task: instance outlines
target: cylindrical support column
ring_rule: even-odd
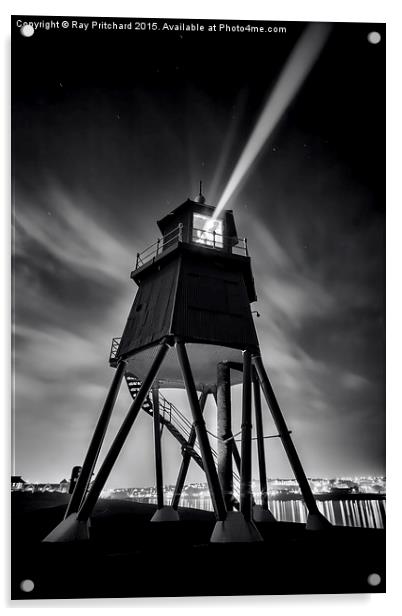
[[[310,514],[319,514],[319,511],[303,468],[292,440],[290,434],[270,382],[264,367],[260,356],[254,355],[253,360],[264,395],[279,433],[285,450],[297,481],[299,485],[306,505]]]
[[[240,477],[241,469],[241,458],[239,450],[236,442],[234,438],[233,439],[233,435],[232,431],[230,435],[232,438],[232,450],[233,460],[237,469],[237,471]],[[233,362],[228,362],[229,367],[233,369]],[[217,397],[215,392],[214,396],[216,404],[217,404]],[[241,372],[243,369],[243,367],[241,363]],[[252,499],[253,505],[254,503],[254,499]]]
[[[266,467],[264,441],[263,426],[261,403],[260,385],[256,374],[253,375],[254,400],[256,427],[257,448],[258,452],[259,472],[261,499],[262,508],[267,511],[268,509],[267,481],[266,474]]]
[[[248,521],[252,519],[252,490],[251,483],[252,463],[251,439],[252,435],[251,410],[251,396],[252,392],[251,385],[251,352],[246,349],[243,353],[243,381],[242,404],[241,444],[241,460],[240,483],[240,510]]]
[[[214,508],[215,514],[218,520],[222,521],[226,519],[226,509],[216,469],[209,442],[205,424],[198,400],[194,381],[186,349],[184,343],[177,341],[176,347],[179,361],[189,401],[196,433],[201,452],[203,463]]]
[[[70,514],[78,511],[88,488],[107,429],[114,406],[121,384],[122,378],[124,374],[126,363],[124,360],[120,360],[116,369],[113,380],[100,415],[94,432],[84,461],[73,492],[66,510],[65,517],[66,519]]]
[[[240,473],[241,460],[239,451],[236,443],[234,439],[232,439],[232,453],[235,464],[238,471]],[[215,402],[217,405],[217,396],[215,391],[213,394],[214,396]],[[233,369],[233,362],[228,362],[229,367]],[[231,436],[233,437],[232,431],[230,435]],[[241,371],[244,370],[242,366]]]
[[[182,454],[182,459],[178,475],[172,500],[172,507],[177,510],[180,500],[191,459],[190,451],[184,450]],[[189,438],[187,442],[187,447],[193,448],[196,438],[196,433],[194,425],[193,425],[190,432]],[[207,398],[208,392],[203,391],[199,398],[199,404],[201,412],[203,412]]]
[[[163,481],[162,453],[161,444],[160,416],[159,407],[159,391],[158,387],[153,387],[152,392],[153,417],[154,435],[155,461],[156,486],[157,492],[157,508],[160,509],[164,506]]]
[[[164,341],[160,346],[155,358],[147,375],[142,383],[137,395],[130,408],[125,419],[110,448],[102,464],[83,504],[78,515],[78,520],[85,521],[89,518],[103,488],[118,457],[126,439],[129,433],[149,391],[165,356],[169,348],[168,344]]]
[[[233,441],[231,427],[231,392],[230,369],[228,365],[224,363],[219,363],[217,367],[217,393],[216,397],[217,407],[217,431],[218,441],[217,452],[218,456],[217,460],[218,474],[224,496],[227,511],[232,511],[233,487],[233,468],[232,461]]]

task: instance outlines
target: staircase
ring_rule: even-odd
[[[192,423],[179,410],[176,406],[169,401],[159,392],[159,405],[160,421],[163,430],[164,426],[179,443],[183,453],[187,451],[201,469],[204,470],[201,454],[197,440],[193,447],[188,446],[188,442],[192,428]],[[127,385],[133,399],[135,399],[141,386],[142,382],[132,373],[126,371],[125,376]],[[141,407],[148,415],[153,416],[153,405],[149,393]],[[236,507],[240,489],[240,479],[237,473],[233,472],[234,487],[234,494],[237,498],[233,500]],[[215,449],[211,447],[212,454],[216,462],[217,459],[217,453]]]

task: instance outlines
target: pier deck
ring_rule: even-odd
[[[156,506],[124,500],[100,500],[93,515],[90,541],[76,544],[45,544],[40,541],[62,519],[68,499],[68,495],[12,493],[12,599],[21,599],[171,596],[377,592],[385,592],[385,530],[335,527],[327,531],[306,531],[304,525],[284,522],[257,524],[265,543],[221,545],[208,543],[215,521],[213,513],[200,510],[179,508],[182,522],[149,523]],[[366,579],[372,573],[380,573],[382,581],[378,586],[370,587]],[[32,580],[36,586],[28,594],[20,589],[20,582],[26,579]]]

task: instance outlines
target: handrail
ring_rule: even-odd
[[[219,233],[214,230],[212,231],[192,228],[192,241],[197,244],[203,245],[203,246],[215,249],[225,249],[229,245],[233,251],[239,251],[233,254],[244,254],[249,257],[248,250],[247,238],[235,238],[232,236],[224,235]],[[234,243],[234,239],[236,239],[236,243]]]
[[[191,243],[218,250],[227,250],[228,245],[230,247],[232,254],[249,256],[248,249],[247,238],[235,238],[212,231],[192,228]],[[137,253],[136,258],[135,270],[149,262],[154,260],[161,252],[172,245],[183,241],[183,225],[181,222],[179,225],[154,242],[142,251]]]
[[[112,342],[109,357],[109,363],[111,363],[116,359],[121,340],[121,337],[116,337],[112,339]]]
[[[192,427],[192,423],[180,412],[178,408],[169,401],[160,393],[160,401],[169,406],[171,414],[171,423],[176,427],[180,427],[185,433],[188,438]],[[240,488],[240,477],[234,470],[233,474],[233,478],[235,483],[234,488],[238,492]],[[211,449],[214,459],[217,459],[217,452],[212,446]],[[199,441],[195,441],[194,447],[199,454],[200,452],[198,442]],[[172,417],[172,410],[174,415],[175,415],[182,421],[178,421],[178,419]],[[183,428],[183,422],[187,426]]]
[[[135,269],[137,269],[146,263],[147,261],[152,259],[159,255],[160,250],[163,250],[168,245],[173,243],[182,241],[182,232],[183,224],[181,223],[171,231],[165,234],[162,238],[158,238],[155,242],[146,248],[140,253],[137,253],[136,264]]]

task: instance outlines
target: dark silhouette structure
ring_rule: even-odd
[[[319,511],[262,361],[250,304],[257,300],[246,239],[238,238],[232,211],[226,210],[214,219],[215,208],[206,202],[201,192],[193,201],[189,199],[157,222],[163,237],[137,257],[136,266],[131,276],[138,288],[122,337],[113,341],[110,361],[116,371],[67,509],[65,519],[46,537],[45,541],[69,541],[88,537],[88,521],[108,477],[141,408],[153,416],[157,496],[158,509],[152,520],[156,522],[179,520],[177,509],[191,457],[205,470],[217,522],[211,537],[212,542],[255,542],[263,540],[253,521],[275,521],[268,509],[268,504],[261,408],[261,389],[268,405],[309,512],[307,529],[320,529],[330,524]],[[171,507],[164,506],[160,433],[164,424],[181,444],[183,456]],[[133,398],[133,403],[91,485],[90,481],[124,374]],[[172,408],[159,391],[168,388],[186,388],[193,423],[184,438],[182,428],[174,421]],[[262,502],[260,507],[255,506],[251,488],[252,399],[253,391]],[[217,405],[218,447],[216,466],[203,417],[203,409],[209,394],[214,396]],[[231,426],[231,384],[243,384],[242,404],[241,451],[237,449]],[[235,465],[239,474],[239,500],[234,495]],[[199,453],[194,449],[197,442]]]
[[[81,467],[79,466],[74,466],[72,469],[69,485],[69,492],[71,495],[74,491],[77,480],[81,471]]]

